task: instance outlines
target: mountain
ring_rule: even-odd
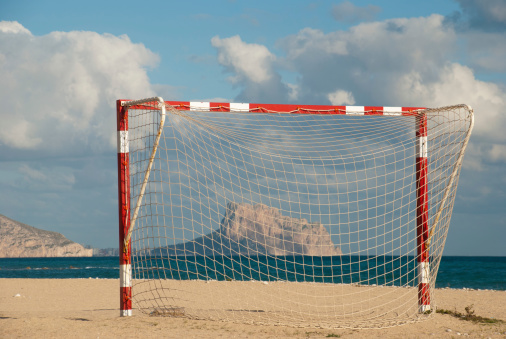
[[[92,257],[93,249],[86,249],[81,245],[71,241],[59,233],[38,229],[28,225],[15,221],[0,214],[0,257]]]
[[[218,230],[188,242],[154,250],[152,254],[159,255],[244,255],[248,256],[261,255],[288,256],[300,255],[315,256],[336,256],[342,254],[340,248],[334,245],[328,232],[324,226],[319,223],[311,223],[304,219],[300,219],[283,216],[278,209],[261,204],[252,205],[248,204],[239,204],[230,202]]]

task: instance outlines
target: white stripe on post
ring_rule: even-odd
[[[210,102],[190,102],[190,111],[210,111]]]
[[[129,153],[129,148],[128,131],[118,131],[117,134],[117,148],[118,153]]]
[[[427,158],[428,154],[427,140],[427,136],[421,136],[423,137],[418,137],[416,141],[417,142],[416,147],[416,156],[420,158]]]
[[[250,106],[250,104],[248,103],[230,103],[230,111],[236,111],[249,112]]]
[[[364,115],[364,106],[346,106],[346,114],[355,115]]]
[[[424,284],[428,284],[429,282],[429,271],[430,267],[429,262],[419,262],[418,265],[418,282]]]
[[[383,115],[398,116],[402,115],[402,107],[383,107]]]
[[[122,310],[121,309],[120,316],[124,317],[125,316],[132,316],[132,310],[130,309],[126,310]]]
[[[120,287],[132,287],[132,282],[131,277],[132,275],[131,264],[123,264],[125,265],[120,265]]]

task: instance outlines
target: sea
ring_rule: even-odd
[[[414,266],[415,261],[405,257],[375,257],[371,256],[351,257],[275,257],[252,257],[213,258],[196,256],[189,258],[178,258],[163,262],[165,269],[155,270],[162,265],[161,259],[149,258],[142,264],[146,269],[134,271],[138,278],[147,278],[163,274],[162,278],[189,280],[194,279],[237,280],[278,280],[347,283],[401,285],[407,282],[415,283],[416,268]],[[78,258],[0,258],[0,278],[57,279],[74,279],[78,278],[93,279],[119,279],[119,257],[80,257]],[[506,257],[462,256],[442,256],[436,280],[436,288],[442,288],[494,290],[506,290]]]

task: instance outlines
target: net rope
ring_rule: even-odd
[[[220,106],[200,110],[186,106],[172,106],[166,103],[164,114],[156,102],[133,106],[128,109],[131,213],[139,200],[138,212],[129,239],[131,245],[134,307],[148,314],[252,323],[331,328],[371,328],[386,327],[425,319],[431,315],[419,313],[418,302],[416,160],[416,118],[422,114],[427,118],[427,178],[429,238],[427,242],[430,259],[428,283],[433,307],[437,304],[434,287],[453,207],[463,155],[472,127],[472,109],[464,105],[425,110],[409,115],[386,111],[370,115],[315,110],[302,112],[222,111]],[[165,123],[159,138],[159,128],[163,116]],[[148,184],[143,184],[149,169]],[[152,148],[159,141],[155,153]]]

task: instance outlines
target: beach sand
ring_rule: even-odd
[[[506,323],[483,324],[462,320],[447,314],[434,314],[426,320],[414,323],[382,329],[336,329],[302,328],[286,326],[241,324],[236,322],[153,316],[142,313],[134,308],[134,317],[119,317],[119,281],[114,279],[0,279],[0,338],[134,338],[139,337],[196,338],[318,338],[331,337],[352,338],[420,338],[424,337],[443,338],[469,337],[474,338],[506,338]],[[465,307],[472,305],[477,316],[506,320],[506,291],[488,291],[439,289],[435,291],[438,308],[465,313]],[[203,288],[228,291],[247,288],[248,281],[234,284],[227,282],[214,282],[210,285],[203,282],[177,282],[188,291],[197,291]],[[239,306],[234,312],[248,318]],[[210,310],[229,306],[212,304]],[[232,310],[223,309],[222,315]],[[291,289],[287,283],[282,289]],[[205,306],[206,300],[201,300],[201,306]],[[258,314],[250,312],[253,317]]]

